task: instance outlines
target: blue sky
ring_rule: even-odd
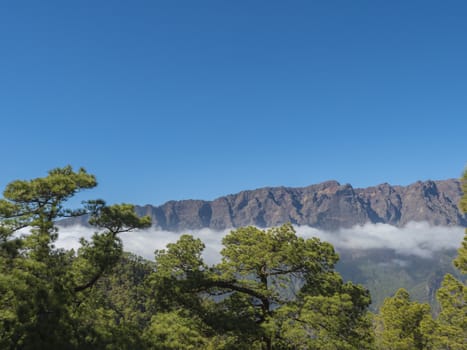
[[[48,169],[69,164],[96,174],[100,184],[88,197],[103,197],[110,202],[123,202],[160,204],[171,199],[211,199],[230,193],[267,186],[303,186],[331,179],[361,187],[387,182],[404,185],[419,180],[459,177],[467,162],[467,3],[463,1],[82,1],[1,1],[0,6],[0,101],[2,165],[0,176],[1,189],[12,179],[27,179],[45,175]]]

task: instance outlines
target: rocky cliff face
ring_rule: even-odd
[[[361,189],[354,189],[350,184],[342,185],[335,181],[330,181],[301,188],[288,188],[284,187],[264,188],[221,197],[212,201],[193,200],[171,201],[157,207],[149,205],[137,208],[138,214],[151,216],[156,227],[170,231],[207,228],[219,230],[250,225],[265,227],[275,226],[288,222],[299,225],[307,225],[321,229],[330,230],[368,223],[386,223],[400,227],[411,221],[426,221],[434,225],[467,225],[467,219],[460,211],[457,205],[462,194],[459,180],[417,182],[408,186],[392,186],[387,184]]]

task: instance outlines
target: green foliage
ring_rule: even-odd
[[[337,293],[331,296],[305,296],[301,302],[287,305],[279,309],[275,316],[274,325],[278,332],[278,336],[274,341],[275,345],[287,349],[372,349],[373,337],[369,330],[371,326],[369,315],[356,311],[356,306],[352,296],[346,293]]]
[[[461,282],[448,273],[444,279],[441,287],[438,291],[437,296],[441,307],[441,311],[436,321],[436,327],[430,335],[432,341],[435,349],[443,349],[456,350],[465,349],[465,344],[467,344],[467,287]]]
[[[208,340],[203,331],[203,323],[191,315],[183,315],[183,311],[172,311],[174,312],[158,313],[152,317],[150,325],[145,331],[143,336],[152,349],[200,349],[206,348],[208,344]]]
[[[200,239],[196,239],[189,235],[182,235],[176,244],[169,243],[166,250],[155,250],[156,269],[158,270],[158,276],[174,277],[179,278],[186,278],[194,274],[204,271],[207,267],[204,263],[201,255],[205,247],[205,246]]]
[[[97,184],[94,176],[81,169],[76,172],[69,166],[49,171],[48,176],[27,181],[17,180],[7,185],[0,203],[0,349],[69,349],[98,346],[104,349],[103,342],[96,342],[95,339],[104,339],[111,328],[114,311],[94,304],[92,309],[88,307],[96,301],[91,296],[90,290],[100,278],[110,271],[122,255],[122,245],[117,233],[147,227],[150,223],[149,218],[138,218],[129,204],[106,206],[104,201],[95,201],[81,209],[67,209],[64,203],[79,191],[95,187]],[[56,249],[53,244],[58,236],[58,230],[54,223],[61,218],[82,215],[89,212],[93,222],[102,230],[93,236],[91,242],[81,240],[82,246],[77,253]],[[23,228],[29,228],[31,233],[20,235],[17,231]],[[91,319],[94,326],[90,329],[85,327]],[[108,340],[113,334],[107,336]]]
[[[426,332],[426,325],[431,323],[430,305],[426,304],[421,304],[417,302],[412,302],[407,291],[403,289],[399,289],[394,296],[385,300],[376,319],[376,330],[377,348],[387,350],[399,350],[422,349],[428,348],[429,342]]]
[[[136,228],[145,228],[151,226],[151,220],[149,216],[142,217],[138,217],[135,213],[133,204],[117,204],[110,206],[106,206],[104,201],[100,200],[94,201],[90,201],[86,202],[88,210],[91,214],[91,217],[89,221],[90,224],[101,229],[105,229],[110,233],[114,235],[119,233],[131,231]]]
[[[316,238],[305,239],[297,236],[291,224],[265,230],[249,227],[235,229],[223,239],[222,260],[217,264],[209,267],[203,260],[204,242],[189,235],[182,235],[177,242],[155,252],[155,263],[124,252],[119,233],[150,226],[150,218],[137,217],[131,204],[108,205],[102,200],[86,201],[81,209],[68,209],[65,202],[78,192],[97,186],[95,177],[81,168],[76,172],[70,167],[52,169],[46,177],[25,181],[14,181],[7,186],[0,202],[0,349],[11,349],[282,349],[352,350],[357,349],[464,349],[467,342],[467,292],[465,284],[448,274],[437,293],[440,310],[438,317],[433,320],[429,305],[411,301],[408,292],[401,288],[393,297],[385,299],[379,314],[372,317],[367,311],[371,301],[368,290],[350,282],[345,283],[334,269],[339,258],[331,245]],[[58,249],[53,245],[60,233],[55,224],[60,218],[88,214],[97,231],[89,240],[81,239],[77,252]],[[466,273],[467,237],[453,262],[462,273]],[[460,204],[465,212],[467,194]],[[31,229],[29,234],[20,234],[22,228]],[[466,191],[467,171],[462,184]]]
[[[341,278],[333,269],[338,257],[331,245],[315,238],[305,239],[296,236],[292,225],[288,224],[263,231],[254,227],[239,228],[233,231],[223,239],[222,262],[210,268],[205,265],[201,255],[204,248],[202,242],[190,236],[182,236],[177,243],[168,245],[167,250],[156,251],[156,270],[151,278],[151,287],[154,291],[155,309],[164,305],[166,311],[175,312],[181,309],[188,310],[191,319],[197,319],[204,325],[199,327],[212,342],[227,333],[236,341],[236,348],[242,348],[240,344],[250,344],[244,348],[258,347],[268,349],[295,349],[303,346],[318,349],[340,348],[345,349],[371,349],[372,337],[366,310],[370,302],[369,293],[359,286],[343,282]]]
[[[93,287],[81,292],[79,302],[73,309],[73,317],[76,322],[74,327],[77,338],[82,339],[81,344],[94,349],[146,349],[146,344],[142,338],[142,331],[148,326],[151,316],[147,313],[146,306],[148,293],[144,281],[154,269],[154,264],[133,255],[124,253],[110,271],[100,277]]]

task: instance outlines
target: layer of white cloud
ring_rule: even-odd
[[[386,224],[367,224],[363,226],[357,226],[347,229],[342,229],[336,232],[326,232],[306,227],[297,227],[298,234],[304,236],[315,236],[320,238],[333,244],[337,250],[342,249],[373,249],[382,248],[393,249],[398,253],[404,255],[414,255],[422,257],[428,257],[432,255],[432,252],[447,249],[455,249],[459,248],[465,231],[462,227],[432,226],[425,222],[410,222],[404,228],[400,228]]]
[[[334,245],[338,251],[342,249],[370,249],[383,248],[392,249],[402,255],[413,255],[423,257],[430,257],[434,251],[446,249],[456,249],[460,246],[464,232],[463,227],[453,227],[431,226],[427,223],[419,222],[414,222],[400,228],[385,224],[368,224],[334,232],[328,232],[305,226],[299,226],[295,227],[298,235],[306,238],[317,237]],[[168,243],[176,242],[181,234],[153,229],[122,233],[121,236],[125,250],[152,260],[156,249],[164,249]],[[222,247],[221,240],[231,230],[217,231],[206,229],[187,231],[182,232],[201,239],[206,246],[204,256],[207,263],[211,264],[219,261]],[[69,249],[79,247],[79,237],[89,239],[95,230],[81,226],[60,228],[59,238],[56,243],[57,247]]]

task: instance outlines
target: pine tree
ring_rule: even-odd
[[[49,171],[48,176],[27,181],[21,180],[14,181],[8,184],[4,192],[4,199],[0,199],[0,349],[67,349],[82,348],[92,336],[91,332],[85,336],[81,333],[84,319],[103,320],[99,316],[99,310],[89,310],[93,315],[84,315],[82,311],[90,299],[87,293],[103,275],[110,271],[122,254],[122,243],[117,234],[136,228],[142,228],[150,225],[150,219],[137,217],[131,205],[126,204],[107,206],[103,200],[90,201],[81,209],[69,209],[65,207],[66,201],[81,191],[95,187],[97,183],[94,176],[81,169],[76,172],[69,166]],[[55,221],[68,217],[80,216],[88,213],[91,217],[90,222],[99,229],[89,241],[81,240],[82,246],[77,253],[55,248],[54,243],[58,237],[59,232]],[[100,332],[98,327],[93,327],[92,333]],[[27,229],[30,233],[20,233],[22,229]]]

